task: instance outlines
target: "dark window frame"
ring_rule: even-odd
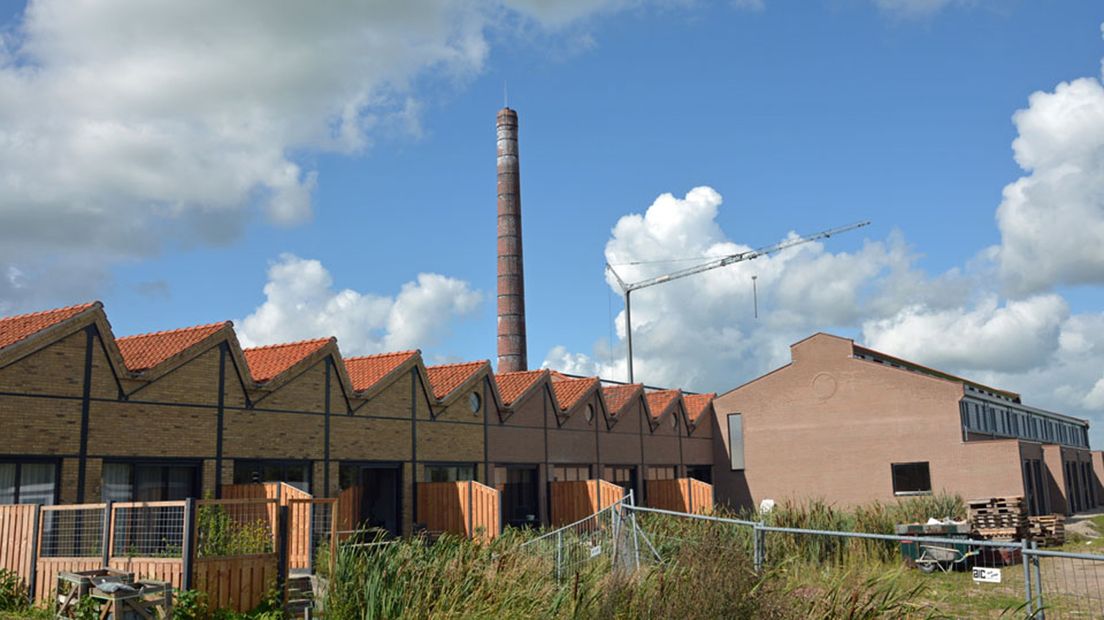
[[[891,479],[893,492],[895,496],[908,496],[931,495],[933,492],[931,480],[930,465],[930,461],[913,461],[907,462],[891,463]],[[926,478],[926,489],[913,489],[899,490],[899,481],[906,475],[903,473],[899,473],[898,468],[910,467],[908,466],[923,466],[924,470],[924,475],[922,479]]]
[[[472,476],[470,479],[460,480],[458,474],[456,482],[478,481],[478,463],[475,462],[445,461],[439,462],[422,462],[423,468],[423,474],[421,482],[432,482],[429,479],[429,470],[432,468],[451,468],[470,467],[472,471]]]
[[[151,466],[165,468],[162,474],[162,489],[168,489],[168,467],[192,467],[194,474],[191,493],[186,497],[193,497],[197,498],[201,496],[203,479],[203,459],[177,458],[125,457],[119,458],[111,457],[102,459],[101,470],[101,498],[103,493],[102,487],[103,483],[102,467],[109,465],[126,465],[130,467],[130,476],[131,496],[128,501],[134,501],[134,495],[136,488],[134,466]]]
[[[55,457],[9,455],[0,457],[0,465],[15,465],[13,505],[19,504],[20,494],[21,468],[22,464],[49,464],[54,466],[53,494],[49,505],[59,504],[59,496],[61,481],[61,473],[62,459]]]
[[[280,467],[284,469],[284,473],[281,477],[286,478],[286,471],[289,466],[305,466],[305,481],[307,488],[304,492],[311,493],[314,488],[313,472],[313,468],[314,461],[307,459],[276,459],[254,458],[244,458],[242,459],[233,459],[234,463],[234,478],[235,484],[249,484],[254,483],[252,480],[247,482],[238,482],[238,469],[242,463],[249,464],[256,464],[260,465],[259,469],[263,472],[264,467]],[[269,481],[261,480],[260,483],[269,482],[284,482],[294,486],[294,484],[285,480],[273,481]]]

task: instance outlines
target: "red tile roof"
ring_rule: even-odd
[[[335,338],[328,338],[264,346],[244,350],[244,355],[253,379],[259,383],[268,382],[300,361],[317,351],[330,342],[334,342]]]
[[[152,368],[172,357],[199,343],[225,327],[231,326],[229,322],[212,324],[130,336],[117,339],[117,343],[127,369],[133,372],[141,372]]]
[[[662,390],[650,392],[645,395],[652,415],[654,419],[658,419],[671,405],[674,400],[678,398],[681,393],[680,390],[674,389],[669,390]]]
[[[627,384],[623,385],[604,386],[602,389],[606,403],[612,415],[616,416],[632,399],[643,388],[643,384]]]
[[[487,360],[482,361],[437,365],[427,367],[428,376],[435,398],[442,400],[470,378],[483,367],[489,364]]]
[[[508,405],[513,403],[530,389],[540,378],[546,374],[546,370],[535,370],[533,371],[526,371],[502,373],[496,374],[494,378],[501,397],[504,404]]]
[[[708,409],[716,395],[715,393],[707,393],[705,394],[700,394],[684,395],[683,398],[688,418],[691,423],[697,423],[700,416]]]
[[[385,353],[344,359],[345,365],[354,390],[359,392],[369,389],[392,372],[419,354],[417,350]]]
[[[0,348],[7,347],[50,327],[75,316],[98,305],[97,301],[68,307],[14,316],[0,318]]]
[[[552,385],[558,402],[562,411],[568,411],[572,408],[585,396],[589,389],[598,384],[598,380],[596,377],[572,379],[560,377],[560,379],[553,381]]]

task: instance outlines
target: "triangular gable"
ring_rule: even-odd
[[[522,371],[494,374],[493,378],[502,403],[500,410],[499,421],[503,422],[510,418],[516,411],[524,406],[531,398],[546,391],[551,393],[550,376],[547,370],[542,369],[533,371]]]
[[[391,383],[395,377],[405,374],[411,366],[415,365],[420,355],[419,350],[407,350],[409,351],[390,352],[343,359],[354,392],[358,397],[367,398],[370,393],[375,393],[382,387]]]
[[[469,389],[480,382],[485,381],[495,405],[496,409],[500,409],[502,400],[497,387],[493,379],[492,369],[488,360],[480,361],[426,366],[427,377],[436,402],[434,407],[435,415],[446,408]]]
[[[691,434],[698,426],[704,415],[712,409],[712,403],[717,394],[714,393],[707,393],[703,394],[691,394],[683,395],[683,400],[686,413],[688,428],[688,434]]]
[[[659,390],[647,393],[646,398],[649,408],[649,423],[652,431],[654,432],[662,422],[664,418],[673,412],[676,412],[681,404],[681,391],[676,389],[670,390]]]
[[[607,385],[602,387],[602,393],[610,412],[610,418],[614,425],[619,420],[622,412],[638,399],[643,392],[643,384],[621,384],[617,385]]]
[[[551,380],[552,391],[557,408],[557,419],[560,426],[573,414],[575,409],[592,394],[596,394],[603,419],[604,419],[608,430],[611,423],[609,409],[603,396],[599,379],[594,377],[571,378],[554,371],[551,374]]]
[[[233,327],[230,321],[211,324],[117,338],[116,342],[119,348],[125,366],[129,372],[148,378],[163,372],[161,366],[173,361],[179,360],[202,344],[214,343],[214,336]]]

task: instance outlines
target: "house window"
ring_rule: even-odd
[[[593,404],[588,403],[586,407],[585,414],[585,419],[588,424],[592,422],[594,417],[594,408]]]
[[[584,481],[590,479],[590,465],[582,465],[572,466],[554,466],[552,469],[552,481]]]
[[[712,482],[712,465],[699,465],[697,466],[688,466],[687,471],[688,477],[703,482],[711,484]]]
[[[425,480],[428,482],[447,482],[470,481],[475,479],[475,467],[471,464],[439,464],[425,466]]]
[[[469,394],[468,402],[470,411],[474,414],[478,413],[480,409],[481,405],[481,397],[477,392],[473,392]]]
[[[732,470],[743,470],[745,467],[744,454],[744,445],[742,419],[741,414],[729,414],[728,419],[729,442],[730,454],[730,464]]]
[[[109,462],[103,464],[102,477],[102,497],[104,501],[158,501],[179,500],[198,496],[198,463]]]
[[[931,486],[929,466],[929,462],[912,462],[910,463],[898,463],[892,464],[892,479],[894,495],[914,495],[931,493]]]
[[[677,478],[676,472],[677,468],[674,466],[649,466],[646,470],[646,480],[669,480]]]
[[[260,460],[234,460],[234,484],[243,484],[273,482],[283,482],[305,492],[310,493],[311,482],[310,461]]]
[[[57,464],[53,462],[6,461],[0,463],[0,504],[53,504],[56,499]]]
[[[636,468],[631,466],[610,466],[604,468],[604,474],[603,478],[607,481],[621,486],[627,493],[635,487],[636,477]]]

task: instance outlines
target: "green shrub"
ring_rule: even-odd
[[[29,605],[29,594],[20,576],[14,572],[7,569],[0,569],[0,611],[12,612],[25,610]]]
[[[197,512],[196,519],[198,536],[196,549],[198,557],[210,557],[273,553],[272,532],[266,519],[262,518],[252,519],[241,519],[232,514],[221,504],[201,506]]]

